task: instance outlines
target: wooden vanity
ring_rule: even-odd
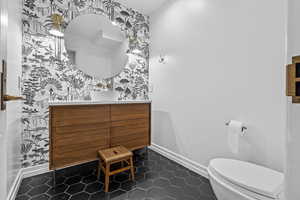
[[[50,169],[57,169],[96,160],[98,159],[97,154],[98,150],[112,147],[122,145],[131,150],[139,149],[151,145],[151,102],[142,101],[144,102],[110,102],[112,103],[94,102],[92,104],[82,103],[73,104],[67,103],[50,103],[49,110],[50,153]]]

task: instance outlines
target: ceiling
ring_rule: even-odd
[[[124,6],[132,8],[144,14],[149,15],[160,7],[166,2],[170,0],[115,0],[117,1],[124,5]]]

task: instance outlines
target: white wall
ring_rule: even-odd
[[[0,166],[0,200],[5,199],[6,195],[7,188],[6,161],[6,143],[5,139],[6,133],[6,112],[0,110],[0,161],[1,159]],[[1,61],[7,57],[6,41],[7,25],[7,1],[5,0],[0,0],[0,61]],[[0,67],[0,72],[2,72],[2,67]],[[1,82],[0,85],[1,87]]]
[[[285,33],[286,5],[285,1],[279,0],[226,0],[173,0],[151,15],[151,41],[150,80],[154,87],[152,98],[153,102],[153,143],[169,149],[203,165],[207,166],[210,159],[217,157],[233,157],[257,163],[282,171],[283,167],[285,151],[285,143],[286,99],[284,95]],[[242,147],[239,155],[235,156],[231,153],[227,144],[227,137],[225,123],[231,119],[239,120],[247,124],[248,128],[247,134],[242,140]],[[166,54],[166,64],[158,64],[159,53]]]
[[[300,117],[300,104],[292,104],[290,99],[288,106],[288,129],[287,152],[286,180],[286,192],[287,200],[299,199],[300,195],[299,185],[300,175],[299,171],[300,167],[300,158],[299,154],[300,150],[300,125],[299,121]],[[291,63],[291,58],[296,55],[300,55],[300,30],[299,23],[300,15],[299,11],[300,7],[300,0],[289,0],[289,4],[288,33],[288,50],[287,63]]]
[[[20,152],[21,138],[20,119],[20,103],[11,102],[7,104],[7,111],[0,111],[0,155],[1,159],[0,166],[0,200],[5,199],[11,189],[17,174],[21,167]],[[1,0],[1,34],[1,39],[0,58],[7,61],[7,72],[8,76],[7,83],[7,93],[11,95],[19,95],[20,93],[18,86],[18,78],[17,77],[21,75],[21,43],[22,39],[21,20],[21,1],[12,1],[7,4],[7,0]],[[7,14],[3,15],[3,11]]]
[[[288,0],[288,45],[287,51],[288,57],[288,61],[290,64],[291,60],[292,55],[293,56],[300,55],[300,37],[299,39],[300,31],[300,27],[296,24],[300,22],[299,21],[300,13],[299,14],[300,2],[297,0]]]
[[[7,94],[18,96],[20,96],[20,92],[19,83],[18,77],[21,77],[22,43],[22,24],[21,19],[22,5],[22,1],[9,1],[8,6],[8,24],[7,47]],[[18,172],[21,168],[21,106],[21,101],[16,101],[7,103],[7,134],[6,138],[7,150],[7,190],[10,191],[12,184],[15,179]]]

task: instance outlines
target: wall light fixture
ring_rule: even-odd
[[[49,31],[50,34],[57,37],[63,37],[64,35],[64,33],[62,31],[61,26],[63,22],[63,17],[61,15],[57,14],[54,14],[51,16],[52,20],[52,26],[50,30]]]

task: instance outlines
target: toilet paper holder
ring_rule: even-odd
[[[241,131],[243,132],[247,130],[248,128],[246,126],[242,126],[242,130]],[[224,124],[227,126],[229,126],[231,121],[227,122]]]

